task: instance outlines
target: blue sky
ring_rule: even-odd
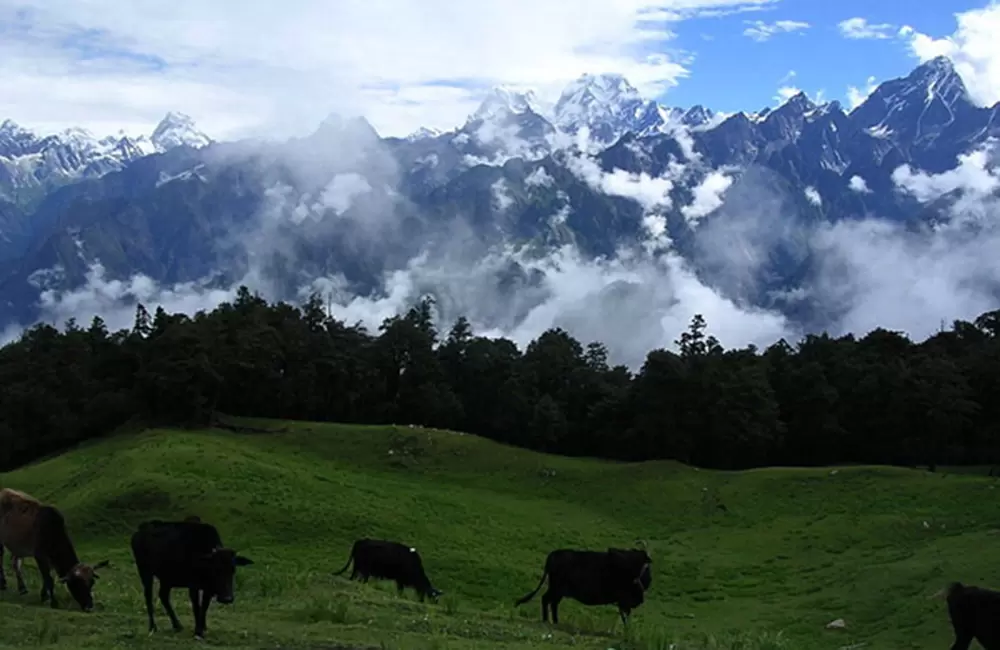
[[[780,80],[792,69],[797,73],[787,83],[806,91],[810,98],[823,89],[826,99],[838,99],[844,103],[848,86],[863,87],[868,76],[874,76],[878,82],[905,75],[919,63],[910,53],[907,42],[896,38],[880,39],[847,39],[839,32],[838,22],[855,17],[864,17],[870,24],[909,25],[917,31],[939,38],[952,34],[956,29],[955,13],[983,7],[986,3],[967,0],[784,0],[772,10],[732,14],[727,16],[690,19],[674,26],[677,36],[669,45],[693,53],[694,59],[688,66],[691,75],[660,98],[669,105],[687,106],[698,103],[723,111],[754,110],[775,104],[774,96]],[[756,19],[771,24],[780,20],[808,23],[809,28],[791,32],[777,33],[761,43],[742,34]]]

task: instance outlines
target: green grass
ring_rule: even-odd
[[[771,469],[728,473],[697,470],[670,462],[627,464],[547,456],[503,446],[469,435],[420,429],[281,423],[282,431],[260,434],[155,430],[108,439],[0,476],[0,485],[20,488],[61,508],[84,561],[111,560],[96,588],[97,612],[80,614],[63,586],[57,587],[60,610],[38,604],[40,581],[32,559],[24,562],[30,595],[18,596],[13,589],[0,595],[0,647],[191,647],[193,622],[185,590],[176,590],[172,598],[185,631],[173,633],[162,607],[155,603],[160,632],[148,637],[140,584],[127,546],[130,533],[143,519],[198,515],[217,526],[225,541],[257,562],[239,570],[235,605],[210,607],[207,645],[237,648],[399,648],[576,648],[600,650],[720,649],[839,648],[864,643],[865,650],[939,649],[950,645],[950,629],[943,601],[927,598],[952,579],[981,584],[1000,583],[1000,539],[994,479],[976,475],[871,467],[827,469]],[[546,552],[557,547],[602,548],[632,544],[645,539],[654,557],[654,584],[625,634],[613,606],[587,607],[564,600],[558,627],[540,623],[540,597],[515,610],[512,601],[536,587]],[[420,604],[409,590],[399,598],[392,583],[361,584],[329,575],[343,566],[354,538],[385,537],[417,546],[433,583],[446,592],[440,604]],[[847,629],[826,630],[827,622],[845,618]]]

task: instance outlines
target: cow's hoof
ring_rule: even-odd
[[[20,588],[19,587],[18,594],[22,596],[28,594],[29,592],[27,588]]]
[[[204,641],[205,639],[204,634],[202,633],[195,633],[194,638],[199,641]]]

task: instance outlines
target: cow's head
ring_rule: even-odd
[[[94,603],[92,591],[94,583],[99,577],[96,571],[109,565],[109,561],[105,560],[92,566],[81,563],[77,564],[58,580],[65,584],[71,595],[85,613],[92,611]]]
[[[622,572],[622,576],[632,582],[644,591],[650,589],[652,574],[651,569],[652,559],[645,549],[628,549],[608,548],[608,554],[617,569]]]
[[[254,564],[252,560],[237,554],[233,549],[218,547],[198,558],[198,568],[204,581],[206,588],[211,590],[220,604],[231,604],[234,599],[234,580],[236,567]]]

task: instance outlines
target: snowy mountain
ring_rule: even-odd
[[[150,140],[158,152],[163,152],[178,146],[187,146],[197,148],[208,146],[212,141],[208,136],[198,130],[192,118],[182,113],[174,112],[168,112],[152,133]]]
[[[0,200],[24,206],[31,206],[52,189],[78,180],[98,178],[110,172],[120,170],[133,161],[154,153],[162,153],[182,144],[197,148],[206,146],[212,141],[197,129],[190,117],[179,113],[168,113],[149,137],[143,136],[132,138],[123,133],[99,138],[83,128],[70,128],[55,134],[40,136],[9,120],[0,123]]]
[[[492,88],[474,113],[470,115],[467,121],[472,122],[482,120],[506,119],[513,115],[519,115],[530,112],[540,115],[544,112],[539,101],[534,92],[530,90],[524,93],[516,91],[504,86],[497,86]]]
[[[436,250],[476,260],[489,245],[529,244],[541,251],[571,244],[586,257],[615,256],[620,249],[647,243],[653,235],[667,242],[712,286],[740,303],[781,309],[791,319],[819,318],[803,300],[790,308],[773,297],[801,294],[815,263],[807,246],[795,238],[770,237],[764,230],[845,221],[869,214],[906,224],[935,222],[949,208],[900,191],[894,175],[904,166],[939,174],[1000,134],[999,106],[976,107],[948,58],[938,58],[917,67],[908,76],[884,82],[858,107],[847,113],[838,101],[819,103],[800,93],[767,110],[720,115],[704,107],[667,107],[645,98],[621,75],[584,75],[570,83],[551,108],[530,92],[494,87],[464,123],[446,132],[424,129],[404,138],[381,138],[368,122],[328,117],[313,134],[284,143],[215,145],[234,154],[214,157],[204,152],[209,140],[184,116],[170,113],[149,138],[96,138],[76,129],[42,139],[7,121],[0,128],[0,303],[0,322],[37,317],[41,288],[64,291],[92,280],[93,263],[100,261],[103,277],[126,280],[138,272],[159,283],[232,282],[250,276],[289,299],[318,278],[338,277],[347,291],[366,293],[417,256]],[[702,238],[713,234],[740,250],[770,246],[737,274],[706,251]],[[494,292],[531,281],[527,270],[505,267]],[[764,210],[758,230],[716,227]],[[597,146],[581,152],[573,135],[586,129]],[[27,186],[37,192],[25,202]]]
[[[643,99],[635,88],[620,74],[604,74],[598,75],[584,74],[565,88],[554,108],[554,122],[562,130],[569,133],[576,133],[583,128],[587,128],[592,139],[609,145],[627,132],[643,134],[655,132],[668,121],[668,112],[653,101]]]
[[[711,124],[717,117],[711,110],[699,105],[688,108],[666,107],[642,97],[623,75],[616,74],[585,74],[566,86],[556,102],[550,105],[542,100],[531,90],[521,92],[505,86],[492,87],[487,93],[479,106],[452,137],[458,139],[453,143],[464,154],[478,160],[484,156],[481,150],[471,151],[466,146],[471,138],[491,149],[484,159],[505,160],[515,156],[534,159],[552,152],[560,135],[573,136],[585,128],[589,138],[594,144],[608,146],[627,133],[646,136],[672,132],[677,128],[700,128]],[[443,135],[438,131],[422,129],[406,138],[412,141],[434,138]],[[561,138],[563,143],[572,142],[574,138]]]

